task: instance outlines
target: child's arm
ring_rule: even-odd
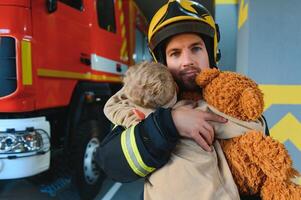
[[[120,125],[124,127],[128,128],[133,125],[136,125],[142,119],[139,119],[137,115],[133,112],[135,108],[135,107],[128,99],[124,93],[123,87],[120,91],[119,91],[109,99],[105,105],[104,109],[104,113],[109,120],[116,125]]]

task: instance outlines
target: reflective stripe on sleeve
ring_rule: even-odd
[[[139,152],[136,142],[134,131],[135,126],[132,126],[132,127],[122,132],[121,138],[121,142],[122,150],[125,156],[128,163],[133,171],[138,175],[142,177],[144,177],[156,169],[151,167],[150,167],[145,164],[142,159]]]

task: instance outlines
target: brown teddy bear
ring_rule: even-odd
[[[259,194],[263,200],[294,200],[301,199],[301,186],[295,184],[290,180],[300,174],[292,167],[292,161],[284,145],[259,131],[252,130],[240,136],[228,139],[219,140],[236,184],[240,193],[250,195]],[[264,106],[263,95],[255,82],[248,78],[233,72],[222,72],[215,68],[202,71],[196,78],[196,83],[203,88],[203,97],[206,102],[221,112],[234,118],[244,121],[251,121],[259,118],[262,114]]]

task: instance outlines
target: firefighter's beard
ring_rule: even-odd
[[[174,77],[180,89],[180,91],[199,91],[200,89],[200,87],[196,85],[195,80],[195,79],[197,75],[200,71],[199,69],[192,67],[188,67],[183,70],[179,71],[176,75],[174,73]]]

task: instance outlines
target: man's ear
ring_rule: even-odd
[[[201,87],[203,87],[207,85],[209,83],[220,74],[220,71],[218,69],[214,68],[209,68],[211,69],[206,69],[202,71],[197,75],[195,80],[197,85]]]

